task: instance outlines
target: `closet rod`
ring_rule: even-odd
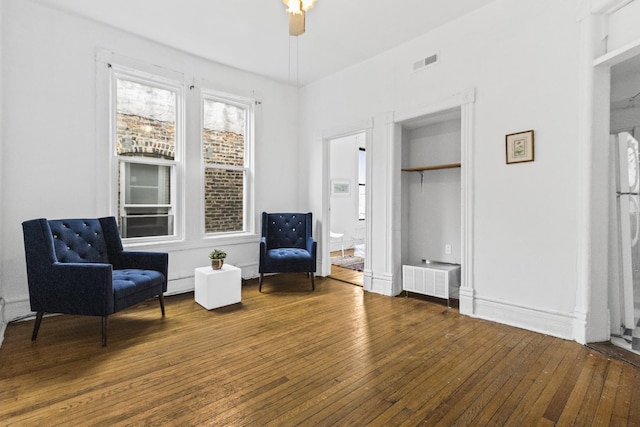
[[[457,168],[461,167],[461,163],[452,163],[450,164],[446,164],[430,166],[425,166],[409,168],[402,168],[402,171],[414,172],[418,172],[431,170],[435,170],[453,168]]]

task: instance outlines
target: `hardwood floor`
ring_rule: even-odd
[[[37,342],[30,342],[33,321],[9,324],[0,353],[0,425],[197,425],[304,426],[353,425],[501,425],[640,425],[640,369],[572,342],[460,315],[456,310],[424,299],[380,296],[332,279],[318,278],[313,292],[304,273],[265,277],[263,293],[259,293],[255,279],[242,285],[242,303],[209,311],[196,304],[191,293],[166,298],[166,317],[161,319],[157,301],[152,300],[110,317],[108,347],[101,347],[99,318],[66,315],[44,318]]]

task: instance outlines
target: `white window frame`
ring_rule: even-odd
[[[358,173],[357,182],[358,191],[356,199],[357,199],[356,206],[357,204],[357,219],[359,222],[366,221],[366,188],[367,184],[366,179],[366,157],[367,155],[365,147],[358,147],[357,158],[357,169]],[[361,169],[361,163],[360,159],[361,153],[364,153],[365,175],[364,179],[364,183],[360,182]],[[365,191],[365,201],[364,206],[360,204],[360,195],[361,187],[364,187]],[[364,212],[364,216],[362,219],[360,216],[361,208]]]
[[[201,179],[201,213],[202,232],[205,237],[213,238],[254,234],[254,158],[253,154],[255,141],[254,135],[255,119],[255,103],[253,99],[248,98],[203,88],[200,93],[199,105],[201,110],[200,119],[200,149]],[[239,166],[228,165],[222,164],[206,163],[203,154],[204,124],[204,100],[217,101],[243,108],[246,110],[244,137],[244,166]],[[206,203],[205,194],[205,174],[207,169],[235,170],[244,172],[243,213],[243,230],[223,232],[205,232],[205,207]]]
[[[124,244],[151,243],[181,240],[183,236],[183,200],[185,128],[185,85],[181,81],[163,77],[150,72],[141,71],[123,66],[110,64],[110,97],[109,108],[111,165],[111,182],[112,194],[110,210],[117,218],[121,215],[118,211],[118,191],[119,187],[118,176],[118,169],[121,162],[159,165],[171,167],[171,186],[170,190],[171,210],[173,214],[173,234],[157,236],[122,238]],[[117,86],[116,82],[118,78],[141,84],[156,87],[174,92],[176,96],[175,141],[175,155],[173,160],[126,156],[117,155]]]

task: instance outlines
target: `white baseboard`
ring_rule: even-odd
[[[12,321],[19,319],[25,318],[29,318],[36,315],[31,311],[29,298],[30,297],[26,296],[18,298],[8,299],[5,300],[4,320],[7,324]]]
[[[195,276],[193,275],[186,276],[170,279],[168,283],[167,291],[164,295],[175,295],[193,291],[195,286]],[[241,269],[242,278],[246,280],[258,277],[258,265],[254,263],[245,265],[233,264],[237,267]]]
[[[365,274],[364,279],[370,282],[370,288],[366,289],[368,291],[388,296],[395,296],[393,292],[393,277],[390,275],[377,275]]]
[[[510,303],[509,302],[486,298],[475,295],[473,302],[474,307],[472,316],[548,335],[569,340],[573,340],[574,319],[572,314],[539,309]]]
[[[459,288],[459,310],[460,314],[472,316],[473,315],[474,297],[474,292],[472,288],[464,287]]]
[[[3,298],[0,298],[0,346],[1,348],[4,339],[4,335],[6,330],[6,324],[4,315],[5,309],[5,302]]]
[[[7,325],[12,321],[20,319],[20,320],[25,319],[26,320],[35,317],[35,313],[31,312],[29,298],[27,297],[8,299],[3,300],[5,304],[0,304],[0,347],[4,339],[4,334],[5,334]]]

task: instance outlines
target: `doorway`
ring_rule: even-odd
[[[403,289],[438,298],[445,298],[456,306],[459,300],[461,262],[462,256],[462,237],[461,124],[461,111],[459,107],[423,116],[401,123],[402,176],[401,181],[401,262],[403,266],[403,274],[410,274],[413,285],[406,284],[403,276]],[[417,278],[424,278],[424,282],[416,283]],[[445,276],[447,283],[439,283]]]
[[[366,215],[366,132],[359,132],[329,140],[329,243],[331,270],[330,277],[348,283],[359,286],[363,286],[363,276],[365,255]]]
[[[611,318],[611,343],[640,355],[640,262],[640,157],[638,140],[640,136],[640,55],[611,66],[610,95],[610,158],[609,227],[609,310]]]

